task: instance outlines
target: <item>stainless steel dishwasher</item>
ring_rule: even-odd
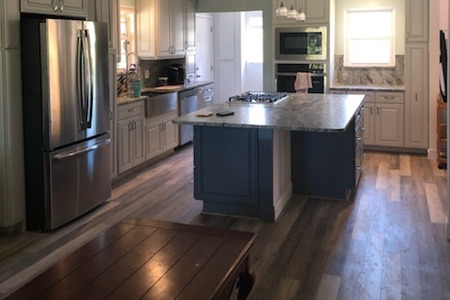
[[[198,88],[194,88],[180,92],[179,91],[178,98],[178,107],[180,116],[196,111],[202,108],[202,104],[201,106],[198,99]],[[180,146],[192,141],[193,139],[193,125],[179,125],[179,144]]]

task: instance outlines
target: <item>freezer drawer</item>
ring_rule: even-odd
[[[111,196],[110,159],[110,141],[109,134],[104,135],[57,151],[45,153],[44,158],[47,167],[46,172],[46,184],[47,188],[45,200],[46,213],[45,222],[45,229],[54,229],[78,217],[101,204]]]

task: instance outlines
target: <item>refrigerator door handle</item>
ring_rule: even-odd
[[[93,100],[92,64],[89,42],[88,31],[89,30],[83,29],[78,31],[77,44],[77,75],[79,107],[79,116],[81,129],[84,130],[91,127],[92,120]]]
[[[109,144],[110,144],[111,140],[110,138],[107,139],[102,141],[94,145],[90,146],[80,149],[74,151],[70,151],[65,153],[58,154],[54,156],[54,159],[59,160],[61,160],[69,158],[85,153],[95,150],[99,149]]]

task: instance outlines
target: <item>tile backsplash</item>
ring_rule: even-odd
[[[185,65],[185,61],[184,57],[179,59],[152,60],[139,60],[138,69],[139,76],[142,81],[143,87],[154,87],[158,85],[158,77],[167,77],[167,73],[166,68],[173,64],[178,64]],[[146,79],[144,78],[145,70],[149,70],[149,78]]]
[[[396,63],[395,67],[386,68],[380,67],[355,68],[343,66],[344,59],[343,55],[335,55],[335,64],[333,86],[345,85],[346,86],[364,86],[368,85],[373,86],[400,86],[404,85],[404,55],[396,55]]]

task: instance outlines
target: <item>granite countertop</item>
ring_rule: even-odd
[[[253,104],[238,102],[229,102],[205,108],[198,111],[176,118],[173,123],[182,124],[191,124],[199,126],[217,126],[241,128],[254,128],[277,129],[297,131],[336,132],[344,131],[348,126],[354,115],[363,104],[364,95],[336,94],[291,94],[287,99],[279,101],[274,104]],[[222,117],[216,116],[216,112],[229,111],[234,112],[234,115]],[[210,112],[213,114],[208,117],[201,117],[197,114]]]
[[[206,85],[213,83],[213,81],[198,81],[186,83],[182,85],[170,85],[158,87],[143,87],[140,92],[144,94],[147,93],[160,93],[179,92]],[[148,97],[144,95],[137,97],[129,96],[124,94],[117,97],[117,104],[122,105],[135,102],[137,101],[146,100]]]
[[[194,82],[188,82],[182,85],[171,85],[156,87],[146,87],[142,88],[142,93],[149,93],[147,92],[154,93],[160,93],[175,92],[179,92],[201,86],[213,83],[212,81],[196,81]]]
[[[385,85],[386,86],[380,85],[334,85],[336,86],[331,86],[330,89],[341,90],[350,90],[371,91],[391,91],[395,92],[397,91],[402,92],[400,91],[405,91],[405,86]]]

